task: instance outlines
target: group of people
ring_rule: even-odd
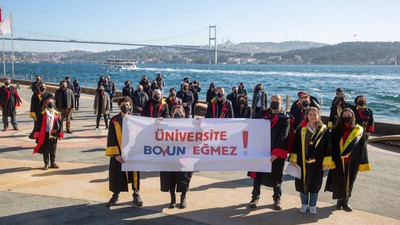
[[[375,130],[372,110],[366,106],[367,102],[364,95],[357,96],[354,101],[355,105],[346,102],[346,96],[342,89],[338,89],[332,104],[328,125],[322,123],[319,104],[316,98],[302,91],[298,93],[298,99],[293,104],[289,114],[282,108],[282,96],[276,94],[271,96],[269,104],[266,92],[261,84],[256,85],[253,92],[252,107],[248,103],[247,91],[242,83],[237,87],[232,87],[232,92],[225,96],[225,88],[215,87],[215,83],[211,83],[207,92],[207,110],[204,118],[248,118],[269,120],[271,124],[271,158],[272,168],[270,173],[251,171],[247,173],[253,180],[253,188],[249,208],[257,207],[262,184],[273,188],[273,206],[276,211],[282,209],[281,203],[283,170],[286,159],[301,171],[301,177],[295,179],[295,188],[300,194],[301,205],[299,211],[304,214],[308,208],[311,214],[317,214],[316,205],[319,192],[321,188],[324,171],[329,170],[325,191],[333,192],[333,199],[337,199],[337,209],[353,211],[348,203],[358,171],[370,171],[367,150],[368,135]],[[104,117],[108,133],[106,155],[110,157],[109,172],[109,190],[114,193],[107,204],[108,208],[116,204],[120,192],[128,191],[128,184],[132,183],[134,205],[142,206],[143,202],[140,196],[140,175],[139,171],[121,172],[121,166],[124,162],[121,156],[122,130],[122,121],[125,115],[131,114],[155,118],[188,118],[193,117],[196,105],[196,97],[201,88],[198,81],[189,82],[188,77],[184,80],[178,92],[172,87],[169,91],[169,97],[163,98],[164,81],[160,73],[151,84],[144,75],[135,91],[130,85],[130,81],[126,81],[122,97],[118,99],[119,112],[108,121],[116,88],[109,76],[100,78],[94,101],[94,112],[97,116],[96,129],[98,129],[100,118]],[[71,85],[69,76],[62,81],[54,96],[47,91],[45,83],[37,76],[32,88],[30,116],[34,122],[34,128],[30,136],[38,142],[33,152],[43,153],[44,169],[59,167],[55,162],[57,141],[63,137],[63,120],[66,120],[66,132],[72,133],[70,123],[72,111],[79,109],[79,100],[81,89],[76,79]],[[186,208],[186,192],[188,191],[192,172],[160,172],[161,191],[170,192],[171,197],[170,208],[177,207],[175,192],[181,192],[180,207]],[[14,129],[18,129],[15,117],[15,109],[21,102],[16,89],[11,86],[9,79],[5,79],[4,85],[0,90],[4,129],[8,127],[7,117],[11,116],[11,122]]]

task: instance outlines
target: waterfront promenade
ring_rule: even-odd
[[[251,210],[247,206],[251,196],[252,180],[246,177],[246,172],[195,172],[187,196],[188,207],[184,209],[168,209],[169,201],[169,193],[160,192],[159,176],[157,172],[142,173],[141,194],[145,205],[140,208],[132,206],[132,192],[120,194],[120,203],[110,209],[104,205],[112,195],[108,190],[108,164],[109,158],[104,156],[107,132],[102,120],[100,130],[95,130],[95,116],[93,112],[93,95],[82,94],[80,110],[73,113],[72,130],[74,134],[65,134],[65,138],[58,143],[57,160],[60,169],[42,170],[43,166],[42,154],[31,154],[36,143],[27,137],[34,125],[29,116],[29,109],[31,92],[27,86],[21,86],[19,93],[24,102],[18,111],[19,130],[0,131],[0,224],[314,224],[400,224],[400,196],[398,189],[400,182],[398,165],[400,153],[399,148],[378,144],[369,145],[369,154],[372,172],[359,173],[350,202],[354,209],[351,213],[335,210],[335,202],[331,198],[331,193],[320,192],[317,215],[299,214],[300,199],[294,188],[294,180],[288,176],[284,177],[282,202],[283,210],[279,211],[272,210],[272,189],[262,188],[259,206]]]

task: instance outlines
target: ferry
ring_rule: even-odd
[[[108,69],[136,69],[136,64],[135,60],[129,59],[109,59],[104,62],[104,66]]]

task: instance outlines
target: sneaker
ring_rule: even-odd
[[[138,206],[139,207],[143,206],[143,202],[139,194],[135,193],[133,195],[133,201],[134,205]]]
[[[51,164],[50,168],[54,168],[57,169],[60,167],[55,163],[51,163]]]
[[[3,131],[6,131],[7,129],[6,125],[3,129]]]
[[[257,205],[259,200],[258,198],[252,197],[252,199],[249,204],[249,208],[256,208]]]
[[[302,204],[300,210],[299,208],[299,212],[304,214],[305,212],[306,214],[307,209],[307,205],[306,204]]]
[[[96,126],[95,130],[99,130],[98,126],[97,128]]]
[[[17,126],[14,126],[13,129],[15,130],[19,130]]]
[[[317,211],[315,206],[310,206],[310,214],[315,215],[317,214]]]

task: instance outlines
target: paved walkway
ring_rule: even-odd
[[[94,130],[95,124],[95,119],[92,108],[93,96],[83,95],[81,101],[81,111],[73,112],[72,130],[74,134],[66,134],[66,138],[59,142],[57,153],[57,162],[61,168],[57,169],[42,170],[43,164],[41,155],[32,153],[35,143],[27,137],[34,123],[28,118],[30,90],[23,86],[19,91],[24,103],[18,112],[19,131],[9,130],[0,134],[0,224],[268,224],[311,224],[315,223],[330,224],[400,224],[398,216],[388,217],[355,209],[352,213],[336,210],[332,201],[318,200],[318,215],[302,214],[298,213],[299,199],[297,193],[287,194],[284,189],[282,200],[284,209],[280,211],[272,211],[272,191],[266,188],[262,188],[262,197],[257,208],[251,211],[247,206],[251,192],[250,179],[245,177],[245,171],[239,181],[226,178],[226,173],[199,172],[194,174],[187,197],[188,208],[184,209],[168,209],[169,194],[160,192],[159,173],[144,173],[141,182],[141,194],[145,205],[141,208],[133,207],[131,193],[121,193],[119,205],[108,209],[105,205],[111,195],[108,189],[108,158],[104,156],[107,131],[103,124],[98,131]],[[391,153],[398,158],[398,152]],[[398,181],[398,175],[394,182]]]

